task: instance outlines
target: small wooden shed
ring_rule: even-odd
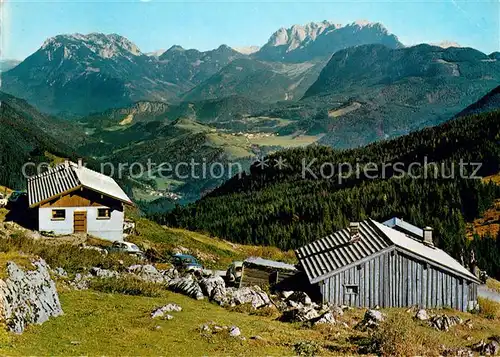
[[[477,295],[478,279],[457,261],[445,252],[433,245],[432,230],[428,227],[421,230],[422,235],[408,234],[372,220],[367,220],[359,223],[352,223],[350,227],[318,240],[296,250],[296,254],[311,284],[318,286],[323,301],[338,305],[372,308],[377,306],[384,307],[402,307],[417,306],[423,308],[434,308],[449,307],[464,311],[477,305]],[[420,232],[414,229],[413,233]]]
[[[247,286],[252,286],[256,285],[261,286],[268,286],[273,287],[282,284],[293,277],[299,272],[295,266],[293,265],[271,260],[264,259],[259,257],[250,257],[243,262],[242,276],[240,282],[240,287]]]

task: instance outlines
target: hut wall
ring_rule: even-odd
[[[477,284],[439,269],[433,266],[396,251],[390,251],[334,275],[320,282],[319,285],[323,301],[338,305],[372,308],[376,306],[385,307],[401,307],[416,306],[424,308],[434,308],[449,307],[463,311],[467,310],[469,303],[475,303],[477,299]]]

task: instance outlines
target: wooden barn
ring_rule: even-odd
[[[50,169],[45,172],[28,179],[28,197],[30,209],[38,209],[38,230],[49,232],[59,235],[82,233],[113,241],[123,240],[124,212],[124,205],[132,205],[131,201],[116,182],[112,178],[89,169],[82,165],[67,161]]]
[[[295,250],[300,263],[306,273],[310,283],[318,286],[323,301],[338,305],[372,308],[377,306],[384,307],[402,307],[417,306],[423,308],[432,308],[449,307],[464,311],[477,305],[477,289],[479,282],[475,276],[448,254],[434,246],[432,236],[432,229],[428,227],[420,230],[409,227],[404,223],[403,228],[395,229],[372,220],[367,220],[359,223],[351,223],[349,228],[340,231]],[[412,234],[405,233],[409,228]]]
[[[250,257],[243,262],[242,276],[240,282],[240,287],[247,286],[252,286],[256,285],[261,286],[268,286],[273,287],[282,286],[285,291],[289,281],[292,286],[291,282],[298,272],[299,272],[294,265],[276,261],[264,259],[259,257]]]

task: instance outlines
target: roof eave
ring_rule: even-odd
[[[96,192],[100,194],[119,201],[123,203],[132,207],[136,206],[133,202],[129,200],[129,201],[107,194],[94,188],[83,185],[80,185],[76,187],[58,194],[52,196],[29,206],[29,208],[35,208],[40,205],[48,202],[54,199],[55,198],[63,196],[80,189],[83,188]]]
[[[430,260],[425,257],[408,250],[400,246],[396,246],[396,250],[403,253],[425,262],[437,268],[445,271],[449,273],[474,282],[480,284],[482,283],[475,277],[471,274],[470,276],[456,270],[440,264],[432,260]]]
[[[48,202],[54,199],[55,198],[63,196],[80,189],[84,186],[83,185],[79,185],[69,190],[67,190],[58,194],[54,195],[50,197],[30,205],[29,208],[34,208],[40,205]]]

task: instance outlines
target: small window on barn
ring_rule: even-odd
[[[53,209],[52,212],[52,220],[65,220],[66,216],[66,211],[63,209]]]
[[[359,291],[358,290],[358,285],[346,285],[345,284],[344,289],[345,294],[352,294],[357,295]]]
[[[110,219],[110,209],[108,208],[99,208],[98,210],[98,214],[97,218],[100,219]]]

